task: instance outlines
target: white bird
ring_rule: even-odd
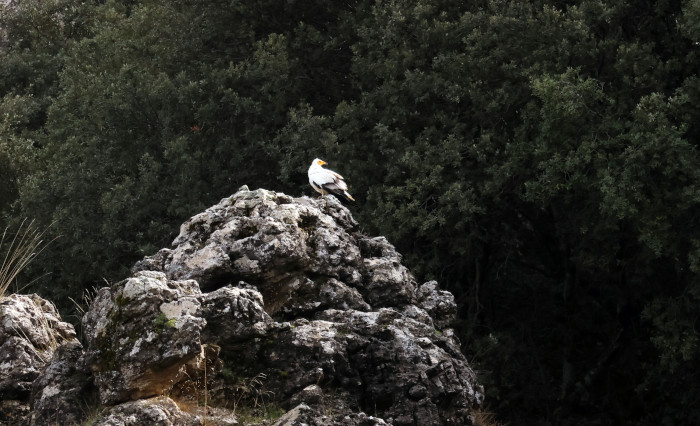
[[[331,170],[321,167],[326,164],[326,162],[317,158],[312,163],[308,170],[309,181],[312,187],[323,196],[330,193],[343,200],[348,201],[355,201],[353,197],[347,192],[348,187],[341,175]]]

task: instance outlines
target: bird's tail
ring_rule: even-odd
[[[342,200],[346,202],[354,202],[355,200],[347,191],[342,190],[338,190],[330,192]]]

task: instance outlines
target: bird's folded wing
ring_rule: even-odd
[[[315,183],[320,186],[333,183],[337,183],[338,179],[334,173],[323,170],[323,171],[313,173],[309,174],[309,178]]]

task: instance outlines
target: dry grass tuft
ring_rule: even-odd
[[[478,410],[473,413],[475,418],[474,425],[477,426],[505,426],[505,424],[498,421],[493,413],[486,411],[482,410]]]
[[[6,253],[0,266],[0,298],[6,296],[9,287],[15,280],[20,272],[32,262],[53,240],[44,243],[43,236],[47,230],[39,231],[34,225],[34,221],[28,222],[25,218],[20,225],[18,232],[13,237],[9,237],[7,227],[0,238],[0,248],[9,243]]]

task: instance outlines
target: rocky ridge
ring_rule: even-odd
[[[450,327],[457,309],[451,294],[440,290],[436,282],[417,283],[387,239],[364,236],[348,210],[332,197],[314,199],[243,187],[239,191],[184,223],[172,246],[136,263],[130,278],[99,291],[82,320],[84,343],[80,343],[66,326],[50,358],[37,363],[14,400],[31,402],[31,412],[24,411],[24,422],[41,425],[68,418],[78,423],[93,415],[92,425],[150,424],[174,425],[227,424],[308,425],[472,425],[474,409],[481,403],[483,393]],[[8,395],[3,375],[0,365],[0,395]],[[101,408],[89,413],[85,400]],[[10,317],[0,310],[2,325]]]

